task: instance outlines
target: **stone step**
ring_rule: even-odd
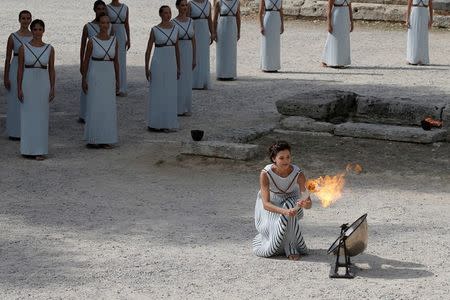
[[[416,143],[427,144],[436,142],[445,141],[447,133],[445,129],[433,129],[429,131],[425,131],[420,127],[413,127],[399,126],[380,124],[354,123],[345,123],[336,125],[334,132],[334,135],[339,136],[385,140]]]
[[[249,144],[233,143],[224,142],[218,141],[201,141],[197,142],[187,142],[182,144],[181,154],[221,158],[231,159],[238,160],[249,160],[260,156],[263,152],[258,145]]]
[[[324,90],[320,91],[305,92],[280,100],[276,102],[277,109],[280,114],[287,116],[297,116],[314,119],[315,121],[319,121],[331,123],[342,123],[348,121],[370,123],[376,123],[400,125],[408,125],[419,126],[424,118],[429,117],[436,119],[441,119],[444,111],[450,105],[443,100],[440,102],[433,101],[433,103],[427,101],[423,98],[417,99],[403,97],[403,98],[398,97],[384,98],[372,96],[366,96],[347,91],[331,90]],[[283,122],[289,122],[289,119]],[[322,126],[316,124],[313,126]]]
[[[407,7],[406,0],[361,0],[352,3],[353,13],[354,20],[378,21],[399,22],[404,22]],[[321,18],[326,18],[326,13],[327,1],[309,0],[291,0],[284,3],[284,14],[290,16],[295,16]],[[437,2],[433,1],[434,14],[433,21],[433,27],[450,28],[450,16],[448,15],[450,11],[450,1],[446,0],[438,0]],[[256,13],[258,9],[257,1],[244,1],[243,7],[246,13]]]

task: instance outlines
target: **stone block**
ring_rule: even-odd
[[[359,121],[371,123],[402,124],[400,125],[420,125],[421,120],[428,116],[439,119],[446,104],[445,103],[437,104],[430,104],[425,101],[418,103],[408,98],[400,98],[396,97],[392,98],[380,98],[372,96],[357,96],[356,105],[356,112],[352,119],[355,121]]]
[[[446,141],[449,142],[450,142],[450,103],[443,111],[442,118],[443,124],[443,128],[446,132]]]
[[[335,90],[327,90],[323,91],[318,91],[302,93],[276,102],[277,109],[280,114],[291,116],[301,116],[311,118],[316,120],[336,122],[345,120],[354,112],[356,104],[356,94],[352,92],[348,92]]]
[[[437,142],[445,140],[447,131],[440,129],[435,129],[428,131],[423,130],[421,127],[413,127],[399,126],[380,124],[356,123],[343,123],[336,126],[334,134],[338,136],[347,136],[359,138],[364,138],[386,140],[419,143],[425,144]]]
[[[304,131],[323,132],[327,132],[331,133],[334,131],[335,125],[331,123],[315,121],[314,119],[297,116],[292,116],[286,118],[281,121],[281,125],[283,129],[297,131]]]
[[[202,141],[198,142],[191,142],[183,143],[181,153],[183,154],[222,158],[238,160],[249,160],[257,157],[263,152],[259,146],[251,144],[230,143],[218,141]]]

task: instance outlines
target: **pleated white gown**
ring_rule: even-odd
[[[295,217],[289,217],[276,213],[270,212],[264,209],[260,191],[259,191],[255,206],[255,225],[258,232],[253,241],[253,251],[255,255],[262,257],[269,257],[283,254],[287,256],[292,255],[307,254],[307,248],[301,232],[301,225],[300,221],[303,216],[303,210],[301,207]],[[297,201],[300,197],[300,191],[297,183],[297,179],[301,171],[297,166],[293,165],[293,171],[288,177],[281,177],[272,171],[272,164],[265,166],[264,170],[268,175],[269,179],[270,199],[271,203],[277,206],[285,209],[289,209],[295,207]]]
[[[219,79],[233,79],[237,77],[237,28],[236,15],[239,4],[239,0],[220,0],[220,15],[218,20],[217,31],[216,60],[216,77]]]
[[[22,86],[22,90],[24,95],[24,99],[21,105],[21,139],[20,150],[22,155],[44,155],[48,154],[49,111],[49,104],[50,82],[49,74],[47,69],[52,47],[49,43],[41,47],[35,47],[28,43],[24,43],[24,63],[25,65]]]
[[[165,29],[155,25],[152,29],[155,39],[155,47],[150,66],[151,76],[151,80],[149,83],[149,93],[147,115],[147,126],[154,129],[168,129],[173,130],[178,129],[177,106],[177,69],[175,49],[175,45],[178,38],[178,31],[175,25],[170,29]]]
[[[80,96],[80,108],[79,117],[83,119],[84,121],[86,118],[86,94],[81,89]],[[90,39],[98,34],[100,30],[99,25],[93,22],[88,22],[86,25],[88,32],[88,38]],[[112,26],[110,26],[108,34],[112,32],[111,31]],[[89,69],[88,72],[89,74]]]
[[[335,4],[344,6],[334,6],[332,10],[332,20],[333,32],[328,34],[323,55],[322,61],[329,66],[347,66],[351,64],[350,53],[350,31],[351,25],[348,5],[351,1],[343,0],[335,0]]]
[[[89,63],[89,72],[87,76],[88,89],[86,97],[87,99],[87,107],[86,122],[84,134],[85,141],[89,144],[114,144],[118,142],[117,123],[116,90],[116,83],[114,65],[116,39],[113,35],[109,40],[101,40],[92,36],[93,49],[91,59]]]
[[[282,0],[265,0],[265,8],[266,10],[263,21],[264,30],[264,34],[261,39],[261,69],[265,71],[276,71],[281,68],[280,57],[280,47],[281,25],[281,17],[279,11],[282,6]]]
[[[190,18],[184,22],[174,19],[173,21],[177,28],[179,36],[180,67],[180,77],[177,83],[177,111],[179,115],[186,113],[191,113],[192,109],[192,92],[193,72],[192,68],[193,60],[193,53],[192,40],[194,36],[194,21]]]
[[[32,38],[31,36],[20,36],[18,32],[16,32],[11,34],[13,42],[13,51],[14,55],[10,64],[9,77],[11,87],[9,91],[8,90],[6,95],[7,99],[7,111],[6,128],[8,137],[20,138],[20,131],[21,133],[20,124],[21,123],[20,116],[20,102],[17,96],[17,81],[18,59],[18,55],[19,49],[24,43],[28,43]]]
[[[190,7],[191,17],[194,21],[194,27],[196,43],[196,66],[193,72],[193,89],[210,89],[210,41],[211,37],[208,22],[211,11],[211,3],[207,0],[202,1],[204,2],[189,1]]]
[[[126,32],[124,23],[127,15],[128,9],[127,5],[123,4],[117,7],[109,4],[108,3],[107,8],[108,14],[110,17],[111,22],[113,26],[115,36],[117,37],[118,49],[119,62],[120,78],[120,86],[119,93],[127,93],[127,54],[126,43],[128,38]]]
[[[429,64],[429,42],[428,33],[429,11],[428,4],[428,0],[413,0],[413,5],[422,5],[420,6],[413,6],[411,11],[409,23],[410,23],[410,28],[408,28],[407,39],[407,61],[412,64]]]

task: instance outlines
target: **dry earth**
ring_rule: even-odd
[[[319,68],[320,56],[326,35],[322,22],[289,21],[283,40],[283,71],[278,74],[263,74],[258,71],[259,36],[256,22],[250,19],[244,20],[242,38],[239,44],[239,80],[232,82],[214,82],[211,91],[194,91],[194,115],[181,120],[182,129],[178,133],[162,134],[146,132],[144,119],[146,87],[143,69],[143,55],[150,26],[157,23],[157,9],[163,1],[128,0],[131,11],[132,47],[129,53],[129,97],[118,99],[120,138],[119,147],[109,151],[85,149],[82,140],[82,127],[76,123],[80,80],[78,72],[78,44],[83,24],[92,17],[91,1],[36,1],[2,0],[0,41],[6,41],[7,35],[17,27],[16,14],[25,7],[47,22],[46,40],[54,45],[57,53],[57,98],[51,106],[50,149],[49,159],[43,162],[21,159],[17,143],[8,141],[4,135],[0,141],[0,299],[77,299],[158,299],[163,298],[184,299],[270,299],[282,297],[296,299],[445,299],[450,292],[449,235],[450,177],[449,144],[420,145],[316,136],[288,136],[293,145],[295,162],[311,177],[340,172],[348,162],[360,162],[364,168],[363,174],[349,176],[343,199],[326,210],[316,204],[304,217],[304,232],[311,254],[298,263],[281,258],[261,259],[251,254],[251,240],[254,236],[253,211],[259,171],[267,161],[260,159],[245,163],[223,160],[179,156],[180,143],[189,140],[189,129],[206,128],[206,140],[231,140],[239,130],[275,123],[279,118],[273,102],[303,90],[338,88],[369,94],[412,97],[412,101],[449,101],[450,40],[448,31],[433,31],[430,37],[431,65],[426,67],[409,67],[404,64],[406,37],[402,28],[357,24],[352,40],[353,68],[341,70]],[[359,269],[356,280],[328,280],[329,264],[333,259],[324,253],[338,234],[340,224],[353,221],[367,211],[369,218],[369,246],[365,253],[354,259]],[[0,113],[3,125],[6,108],[4,92],[1,88]],[[277,136],[272,134],[254,142],[267,146]],[[214,46],[211,62],[214,70]],[[5,57],[2,44],[0,57]]]

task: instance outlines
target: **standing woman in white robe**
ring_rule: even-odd
[[[85,24],[83,28],[81,41],[80,48],[80,74],[83,75],[82,69],[86,48],[88,40],[99,33],[99,16],[106,13],[106,6],[105,2],[101,0],[97,0],[94,4],[93,9],[96,16],[94,20]],[[86,111],[86,95],[82,90],[80,93],[80,109],[78,123],[85,123]]]
[[[322,65],[332,67],[344,67],[351,64],[350,53],[350,34],[353,30],[354,25],[350,0],[328,0],[327,18],[328,34],[322,60]]]
[[[41,20],[37,19],[32,22],[30,27],[33,35],[32,40],[28,43],[24,43],[19,50],[19,56],[17,82],[18,88],[18,97],[21,102],[21,140],[20,151],[23,156],[28,157],[33,157],[37,160],[44,160],[48,152],[49,111],[49,103],[55,98],[55,70],[54,66],[55,52],[52,46],[43,42],[42,38],[45,31],[45,23]]]
[[[211,10],[211,3],[207,0],[191,0],[189,3],[189,15],[194,21],[195,40],[196,52],[196,66],[193,71],[193,89],[210,89],[210,46],[215,38]]]
[[[127,62],[126,56],[127,52],[130,48],[131,44],[130,36],[129,19],[129,10],[128,6],[119,2],[119,0],[113,0],[107,7],[107,11],[113,26],[114,34],[117,36],[120,73],[120,87],[119,91],[117,95],[124,98],[127,94]]]
[[[24,10],[19,13],[19,17],[20,29],[9,36],[7,43],[6,55],[4,71],[4,85],[7,91],[7,111],[6,130],[10,140],[20,140],[20,102],[17,96],[17,81],[18,55],[20,46],[29,42],[32,38],[32,34],[29,28],[29,26],[32,20],[32,14],[28,11]]]
[[[87,146],[91,148],[102,148],[109,149],[118,142],[117,123],[116,92],[119,88],[119,73],[118,48],[117,37],[109,35],[110,21],[108,15],[104,14],[99,16],[99,33],[91,38],[88,42],[82,69],[83,75],[82,86],[87,98],[87,106],[86,123],[84,137],[87,142]]]
[[[216,76],[218,80],[234,80],[237,76],[237,42],[240,38],[240,29],[241,25],[240,10],[240,0],[218,0],[214,5],[214,32],[216,32]]]
[[[432,0],[408,0],[406,25],[408,29],[407,38],[407,63],[415,65],[424,65],[429,64],[429,44],[428,31],[431,29],[433,21],[433,15]]]
[[[195,45],[194,22],[192,19],[187,16],[188,8],[187,0],[176,0],[176,6],[179,12],[178,16],[173,21],[177,27],[179,35],[179,39],[178,41],[180,52],[180,76],[178,82],[177,97],[178,101],[177,104],[178,116],[190,116],[192,109],[192,92],[193,70],[196,65],[196,49]]]
[[[259,16],[260,28],[262,36],[261,43],[261,69],[265,72],[276,72],[281,68],[280,57],[280,37],[284,30],[284,17],[282,4],[282,0],[261,0],[259,7]]]
[[[145,57],[145,73],[146,77],[149,82],[149,92],[147,114],[147,126],[149,131],[155,131],[172,132],[178,130],[177,105],[177,80],[180,75],[180,58],[178,43],[178,29],[171,21],[171,11],[169,6],[164,5],[159,8],[159,14],[161,18],[161,22],[152,28],[148,42]],[[155,47],[150,66],[149,64],[153,46]]]

